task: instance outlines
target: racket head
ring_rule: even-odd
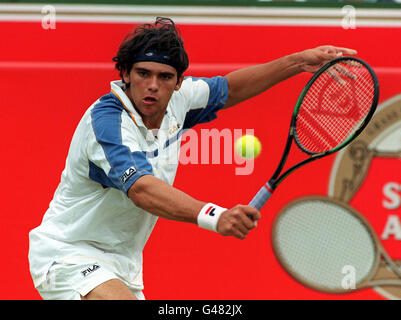
[[[376,109],[379,97],[379,84],[376,74],[368,64],[359,58],[351,57],[339,57],[329,62],[316,72],[306,85],[297,102],[292,119],[292,124],[294,139],[300,149],[310,155],[319,154],[328,154],[336,152],[348,144],[358,136],[366,126],[372,117]]]
[[[298,199],[284,207],[279,213],[275,219],[272,232],[272,243],[275,256],[281,265],[294,279],[308,287],[320,291],[334,293],[344,293],[366,287],[377,272],[379,267],[381,250],[378,239],[373,230],[365,218],[350,206],[330,198],[317,196]],[[350,288],[343,284],[347,265],[353,267],[355,271],[355,288]]]

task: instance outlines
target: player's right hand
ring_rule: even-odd
[[[257,222],[261,217],[260,212],[256,209],[252,207],[245,205],[238,205],[222,213],[219,219],[217,226],[217,230],[221,235],[226,236],[233,236],[239,239],[245,239],[249,232],[257,226]]]

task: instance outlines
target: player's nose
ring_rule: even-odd
[[[158,90],[159,86],[159,82],[156,76],[153,76],[149,79],[148,84],[148,90],[154,92]]]

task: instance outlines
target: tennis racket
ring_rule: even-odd
[[[401,270],[385,251],[368,221],[352,207],[346,204],[330,198],[320,197],[307,197],[296,200],[281,210],[274,221],[272,233],[272,241],[275,254],[282,267],[295,279],[308,287],[321,291],[332,293],[343,293],[374,286],[401,286]],[[383,269],[381,265],[381,257],[392,274],[385,279],[378,268]]]
[[[297,101],[291,120],[289,133],[283,154],[276,170],[271,178],[258,192],[251,201],[249,205],[260,210],[280,183],[292,172],[310,162],[339,151],[355,139],[367,125],[376,110],[379,94],[379,86],[377,78],[371,67],[365,62],[360,59],[352,57],[341,57],[332,60],[315,73],[306,85]],[[288,157],[293,141],[308,157],[290,168],[280,175]]]

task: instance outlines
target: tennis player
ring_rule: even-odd
[[[314,71],[327,61],[341,54],[354,54],[354,50],[325,46],[293,54],[268,63],[236,71],[224,76],[208,78],[184,78],[183,74],[188,66],[188,58],[183,46],[183,42],[173,22],[166,18],[157,18],[155,23],[138,26],[122,43],[114,60],[122,80],[111,82],[111,92],[101,97],[86,111],[74,134],[59,185],[40,226],[32,230],[29,235],[30,246],[29,251],[30,271],[36,288],[44,299],[144,299],[142,276],[142,251],[158,217],[195,224],[222,235],[245,239],[260,218],[260,213],[252,207],[240,204],[228,209],[215,204],[195,199],[172,186],[176,173],[178,162],[170,159],[179,154],[181,136],[184,130],[215,119],[218,110],[233,106],[266,90],[280,81],[304,71]]]

